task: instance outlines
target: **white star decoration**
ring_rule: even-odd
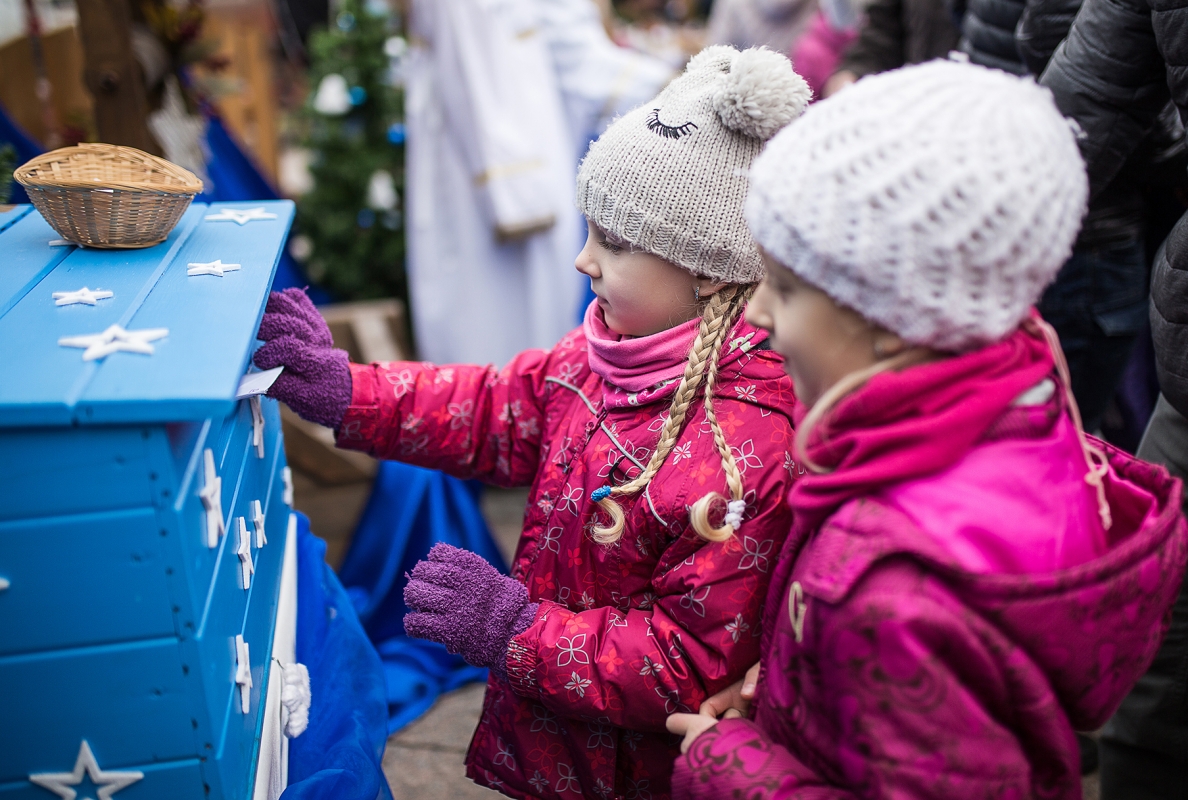
[[[28,776],[30,782],[56,794],[64,800],[74,800],[78,792],[70,787],[80,785],[85,771],[93,784],[99,787],[97,800],[111,800],[113,794],[135,782],[142,780],[145,775],[139,771],[104,771],[100,769],[87,741],[83,739],[81,743],[77,759],[72,773],[35,773]]]
[[[260,397],[257,395],[251,397],[249,402],[253,421],[253,443],[256,449],[257,457],[263,459],[265,454],[264,441],[264,429],[265,421],[262,412]]]
[[[199,496],[204,507],[206,518],[206,543],[209,548],[213,548],[218,545],[219,537],[225,533],[225,525],[222,514],[221,495],[221,478],[216,473],[212,449],[208,448],[204,450],[204,486],[199,492]]]
[[[258,549],[267,544],[267,540],[265,530],[265,517],[262,510],[262,506],[259,500],[251,500],[252,520],[255,532],[256,542],[256,546]]]
[[[276,219],[277,215],[267,211],[262,207],[248,209],[223,208],[218,213],[205,216],[205,221],[233,221],[241,226],[250,221]]]
[[[128,331],[116,324],[111,326],[101,333],[59,338],[58,345],[66,347],[85,348],[82,360],[87,361],[99,359],[116,352],[128,352],[146,354],[152,354],[154,350],[153,346],[147,343],[168,336],[168,328],[145,329],[134,331]]]
[[[219,258],[211,262],[196,262],[188,263],[187,268],[187,276],[213,275],[223,277],[226,272],[240,270],[241,264],[224,264]]]
[[[242,588],[246,590],[250,589],[251,577],[254,572],[254,565],[251,552],[251,537],[248,531],[244,517],[236,517],[238,547],[236,551],[240,561]]]
[[[237,635],[235,640],[237,659],[235,677],[235,682],[240,688],[241,709],[243,714],[248,714],[250,707],[250,693],[253,685],[251,673],[249,647],[242,635]]]
[[[92,290],[87,287],[75,291],[53,292],[52,296],[57,306],[62,306],[74,304],[86,304],[94,306],[97,300],[113,298],[114,292],[106,290]]]

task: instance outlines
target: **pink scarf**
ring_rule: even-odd
[[[592,371],[604,380],[604,399],[608,408],[642,405],[675,393],[700,324],[700,317],[661,332],[638,338],[626,338],[610,330],[606,325],[601,308],[594,300],[587,309],[583,325],[588,345],[588,360]],[[740,320],[728,337],[719,362],[720,367],[730,364],[767,337],[765,333]]]
[[[848,500],[873,493],[883,487],[930,474],[955,464],[1023,392],[1054,371],[1054,360],[1045,340],[1020,329],[1003,340],[970,353],[873,377],[867,384],[842,400],[811,433],[805,452],[811,462],[831,470],[823,474],[808,473],[794,484],[789,496],[797,532],[811,532]],[[798,404],[796,419],[798,425],[808,410]]]

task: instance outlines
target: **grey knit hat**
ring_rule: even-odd
[[[761,279],[764,270],[742,215],[750,165],[767,140],[803,111],[812,93],[784,56],[759,47],[740,52],[728,46],[710,46],[693,58],[681,75],[654,99],[619,119],[592,145],[578,172],[577,205],[590,220],[615,238],[681,266],[695,274],[728,283],[749,283]]]
[[[950,351],[963,351],[1001,339],[1019,325],[1070,254],[1087,202],[1087,179],[1072,127],[1060,114],[1049,92],[1032,81],[970,64],[936,61],[865,78],[811,109],[797,123],[775,137],[754,164],[745,215],[757,242],[778,261],[831,297],[910,342]]]

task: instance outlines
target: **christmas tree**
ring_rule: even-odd
[[[404,129],[401,120],[402,97],[394,64],[405,52],[404,40],[397,35],[398,23],[384,2],[345,0],[338,5],[334,22],[328,29],[314,32],[309,42],[311,86],[316,87],[303,113],[306,130],[304,144],[313,154],[310,169],[314,187],[297,202],[298,231],[290,252],[304,264],[308,277],[323,286],[339,300],[408,296],[403,260],[405,255],[400,196],[403,188]]]

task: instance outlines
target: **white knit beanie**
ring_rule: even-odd
[[[954,62],[935,61],[869,77],[811,108],[797,123],[775,137],[754,164],[745,214],[756,240],[775,259],[837,301],[910,342],[948,351],[963,351],[1003,338],[1020,324],[1070,254],[1087,202],[1087,179],[1071,124],[1060,115],[1049,92],[1032,81],[987,68]]]
[[[728,46],[711,46],[692,58],[685,71],[654,99],[617,120],[592,145],[579,170],[576,199],[581,212],[612,237],[656,255],[701,276],[728,283],[749,283],[760,279],[764,271],[741,211],[747,191],[747,172],[765,142],[803,111],[812,93],[784,56],[759,47],[740,52]]]

